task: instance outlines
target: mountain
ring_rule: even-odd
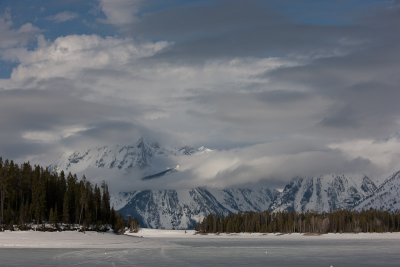
[[[308,211],[327,212],[339,209],[365,209],[374,208],[394,211],[400,209],[400,172],[393,175],[378,187],[374,183],[370,178],[363,176],[327,175],[316,177],[297,177],[291,180],[284,188],[282,192],[264,187],[242,188],[226,188],[218,189],[206,187],[189,188],[185,189],[145,190],[122,192],[112,195],[112,203],[114,208],[124,215],[137,218],[143,227],[160,228],[177,228],[184,229],[192,227],[207,214],[212,213],[222,215],[247,211],[291,211],[304,212]],[[151,186],[153,179],[160,179],[168,175],[170,181],[174,181],[175,175],[180,172],[179,166],[189,159],[191,163],[201,164],[201,160],[217,152],[205,147],[196,148],[189,146],[177,148],[166,148],[161,146],[156,142],[149,142],[142,138],[132,145],[100,146],[66,154],[50,167],[54,170],[82,174],[94,169],[100,174],[105,173],[109,174],[119,173],[125,177],[139,179]]]
[[[145,227],[155,228],[180,229],[192,228],[207,215],[211,213],[221,215],[246,211],[260,211],[267,210],[278,194],[277,191],[265,188],[251,189],[217,189],[196,188],[192,189],[166,190],[147,190],[125,193],[121,193],[113,199],[114,203],[119,203],[119,212],[125,216],[131,216],[139,220],[140,224]],[[127,205],[123,205],[124,201]]]
[[[202,188],[171,190],[146,190],[119,194],[113,201],[119,205],[115,207],[122,215],[136,217],[144,227],[157,228],[167,228],[184,229],[192,227],[206,215],[211,213],[221,215],[249,211],[288,211],[305,212],[309,211],[322,212],[328,212],[340,209],[353,209],[356,203],[369,196],[373,195],[377,187],[368,177],[347,177],[343,175],[325,175],[325,176],[305,178],[297,177],[287,184],[281,193],[264,187],[254,188],[230,188],[224,189]]]
[[[324,212],[328,212],[339,209],[352,209],[358,201],[373,194],[376,189],[376,185],[366,176],[357,178],[347,177],[343,175],[324,175],[326,176],[303,178],[299,177],[294,179],[288,184],[285,187],[282,193],[272,205],[270,210],[279,211],[289,211],[304,212],[309,211]]]
[[[367,197],[358,203],[355,210],[364,210],[373,209],[386,210],[394,212],[400,210],[400,171],[398,171],[385,180],[375,191],[374,194]]]
[[[68,154],[67,152],[57,161],[49,167],[55,171],[62,171],[76,173],[83,173],[90,168],[114,170],[121,173],[126,173],[134,172],[138,175],[142,175],[142,179],[145,180],[156,178],[172,173],[179,168],[179,161],[182,157],[186,157],[198,155],[205,153],[212,152],[212,150],[204,147],[196,148],[187,146],[180,148],[174,148],[170,149],[161,147],[157,142],[148,142],[143,138],[139,138],[135,144],[131,145],[122,145],[100,146],[86,149]]]
[[[165,165],[169,155],[171,152],[161,148],[157,143],[147,143],[142,137],[133,145],[125,145],[101,146],[87,149],[85,150],[73,152],[72,154],[64,154],[59,161],[53,164],[52,169],[59,170],[69,171],[77,173],[82,172],[88,168],[102,168],[123,170],[138,169],[143,170],[150,167],[150,163],[155,159],[159,159],[156,165]]]

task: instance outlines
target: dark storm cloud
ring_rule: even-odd
[[[317,95],[332,101],[331,106],[327,107],[325,112],[322,116],[320,125],[341,128],[345,127],[359,128],[364,135],[381,133],[387,135],[398,127],[397,123],[400,112],[400,108],[397,103],[400,96],[398,85],[400,81],[399,71],[400,51],[396,44],[388,43],[384,46],[367,49],[362,52],[342,57],[318,60],[312,64],[303,66],[278,70],[274,73],[267,74],[267,76],[276,81],[284,81],[294,87],[301,85],[307,87],[312,95]]]
[[[121,115],[120,111],[104,104],[92,103],[73,96],[68,90],[62,89],[45,90],[21,89],[13,89],[15,90],[0,91],[0,125],[2,125],[0,145],[0,150],[4,156],[12,158],[19,158],[28,155],[39,154],[53,147],[52,140],[31,140],[24,138],[24,134],[32,132],[54,133],[56,135],[62,135],[62,128],[77,125],[86,126],[90,126],[89,122],[102,121],[109,116],[113,116]]]
[[[171,60],[205,60],[217,57],[247,57],[278,56],[292,54],[303,54],[314,55],[330,53],[334,50],[346,50],[352,47],[350,40],[357,40],[360,29],[356,26],[313,25],[296,23],[272,9],[263,1],[217,1],[207,4],[167,9],[157,12],[146,14],[132,25],[132,33],[146,39],[175,41],[174,45],[156,57]],[[349,39],[348,43],[339,41]]]
[[[0,157],[9,159],[18,160],[29,160],[28,156],[33,154],[38,155],[51,151],[52,145],[48,144],[38,143],[34,143],[30,141],[25,140],[19,137],[14,134],[10,134],[9,132],[1,130],[4,132],[0,136],[0,137],[7,140],[7,142],[0,142],[0,150],[1,152]]]
[[[285,104],[289,104],[298,101],[305,100],[311,97],[312,96],[310,93],[304,92],[285,90],[275,90],[271,91],[268,91],[257,93],[256,92],[255,97],[261,101],[268,102],[266,103],[280,105]]]
[[[269,72],[261,76],[277,83],[284,83],[289,89],[298,87],[307,88],[309,94],[323,98],[330,102],[321,116],[317,126],[327,127],[331,130],[336,128],[341,131],[348,131],[347,138],[355,137],[374,138],[387,136],[398,130],[398,124],[400,112],[400,108],[397,103],[400,98],[399,86],[400,82],[400,37],[390,30],[400,28],[399,6],[393,7],[369,16],[370,20],[364,20],[360,26],[364,29],[359,36],[364,40],[358,50],[341,56],[317,59],[306,65],[284,68]],[[331,133],[336,134],[333,130]]]
[[[331,110],[329,114],[320,121],[320,124],[323,126],[341,128],[355,128],[360,126],[358,122],[359,118],[355,117],[354,114],[354,109],[353,111],[350,107],[346,107],[344,108],[340,108],[337,110]]]
[[[86,122],[88,118],[94,119],[103,117],[107,114],[112,114],[112,108],[107,106],[88,102],[73,96],[64,90],[54,90],[50,91],[40,90],[14,90],[10,91],[0,91],[0,123],[8,126],[8,127],[17,129],[22,126],[26,126],[26,128],[36,130],[46,128],[50,126],[56,126],[66,124],[77,124]],[[11,117],[9,112],[13,112]]]
[[[135,144],[140,137],[145,137],[149,142],[156,141],[164,141],[167,137],[162,135],[162,133],[156,133],[137,123],[125,121],[111,120],[103,120],[95,123],[87,123],[87,128],[70,137],[61,140],[61,143],[66,146],[75,147],[86,147],[90,144],[94,146],[99,144],[106,145],[113,145],[117,144],[126,145]]]

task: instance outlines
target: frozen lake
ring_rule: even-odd
[[[0,248],[0,266],[151,266],[227,266],[231,267],[238,266],[247,266],[251,267],[260,266],[310,266],[314,267],[321,266],[353,267],[362,266],[400,266],[400,244],[399,239],[381,239],[377,238],[352,240],[346,239],[336,239],[332,240],[321,238],[306,238],[298,240],[285,239],[241,238],[224,238],[216,237],[198,238],[194,237],[180,238],[139,238],[126,236],[121,239],[115,238],[106,244],[95,243],[93,247],[73,248],[34,248],[6,247]]]

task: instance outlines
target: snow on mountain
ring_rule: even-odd
[[[214,189],[210,188],[208,189],[209,193],[213,195],[215,199],[230,211],[234,213],[246,211],[261,211],[268,210],[273,202],[277,197],[279,193],[277,190],[272,190],[263,186],[258,188],[230,188],[219,190],[221,189]]]
[[[56,170],[61,170],[79,173],[89,168],[97,167],[98,168],[102,168],[115,169],[127,171],[130,169],[136,169],[143,170],[151,167],[166,166],[170,163],[169,156],[173,152],[162,148],[156,143],[147,143],[142,137],[133,145],[128,145],[124,146],[120,145],[108,146],[103,146],[91,148],[81,151],[77,151],[70,154],[64,154],[59,161],[52,165]]]
[[[356,206],[356,210],[362,210],[375,209],[393,211],[400,211],[400,170],[391,176],[387,179],[376,189],[374,194],[369,196],[364,199]]]
[[[214,150],[204,147],[205,146],[198,147],[200,148],[196,148],[189,146],[185,146],[183,147],[178,149],[179,152],[184,155],[190,155],[206,153],[211,152]]]
[[[249,189],[217,189],[196,188],[192,189],[166,190],[147,190],[130,193],[130,198],[127,203],[119,212],[125,216],[132,216],[139,220],[142,226],[151,228],[182,229],[192,228],[207,215],[211,213],[222,215],[246,211],[261,211],[266,210],[270,206],[277,194],[277,191],[264,188],[260,188],[255,190]],[[121,197],[128,196],[124,193],[120,193]]]
[[[144,138],[140,138],[134,145],[122,145],[102,146],[84,149],[80,151],[76,151],[70,154],[65,154],[56,162],[50,166],[53,170],[58,171],[64,170],[65,172],[82,173],[89,169],[94,168],[114,170],[124,173],[128,173],[134,171],[141,174],[143,179],[150,179],[165,175],[178,170],[179,166],[179,161],[184,157],[198,155],[214,151],[203,146],[199,148],[195,148],[187,146],[177,149],[162,148],[157,142],[147,142]]]
[[[375,184],[367,176],[355,178],[335,175],[324,175],[326,176],[303,178],[299,177],[294,179],[286,186],[281,194],[277,199],[275,203],[272,204],[271,209],[275,211],[289,211],[304,212],[308,211],[327,212],[339,209],[352,209],[360,200],[373,194],[376,189]]]
[[[121,192],[117,194],[111,194],[110,199],[111,204],[114,208],[115,210],[119,210],[121,209],[128,204],[130,200],[135,196],[136,192],[137,191],[132,191],[134,192]]]

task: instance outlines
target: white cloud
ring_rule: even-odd
[[[167,42],[162,42],[142,44],[136,44],[130,39],[121,39],[110,37],[102,37],[95,35],[68,35],[70,36],[60,37],[51,43],[41,42],[43,44],[33,51],[23,50],[20,49],[12,51],[10,57],[13,56],[21,63],[13,71],[11,76],[14,81],[23,80],[28,78],[45,79],[55,77],[71,77],[72,74],[78,74],[83,70],[89,68],[96,69],[109,68],[126,64],[133,60],[153,55],[167,46]]]
[[[17,49],[8,54],[20,63],[12,72],[12,79],[0,81],[0,86],[4,88],[30,88],[52,90],[54,85],[47,81],[58,78],[67,79],[66,83],[75,88],[74,93],[88,101],[112,104],[116,109],[121,108],[131,110],[130,117],[121,118],[130,122],[133,118],[144,127],[172,136],[184,143],[190,144],[194,142],[206,144],[213,138],[216,142],[222,138],[230,141],[239,140],[248,134],[251,140],[253,135],[260,136],[267,125],[262,124],[262,118],[278,115],[277,121],[288,116],[288,107],[281,111],[277,111],[250,95],[260,91],[268,90],[268,79],[256,77],[260,74],[286,66],[292,66],[299,63],[279,58],[242,58],[209,60],[203,64],[178,64],[159,61],[151,57],[171,45],[167,42],[145,43],[137,43],[130,38],[101,37],[94,35],[72,35],[58,38],[51,43],[40,38],[39,46],[36,50],[30,51]],[[250,131],[237,129],[235,124],[255,122],[261,119],[260,124]],[[228,136],[224,132],[226,127],[235,127]],[[252,84],[261,84],[257,89],[251,88]],[[305,117],[307,113],[296,113]],[[267,127],[275,130],[277,127]],[[216,135],[211,138],[209,134]]]
[[[24,133],[23,132],[22,136],[24,139],[36,142],[51,143],[59,140],[59,136],[56,134],[52,132],[44,131],[29,131]]]
[[[3,15],[0,15],[0,56],[4,58],[6,55],[7,49],[12,48],[25,46],[28,42],[34,40],[35,36],[41,31],[39,29],[30,23],[26,23],[17,28],[13,27],[13,24],[11,18],[11,14],[8,9]]]
[[[319,176],[329,174],[359,175],[363,174],[370,175],[374,178],[373,166],[366,160],[348,158],[340,151],[328,149],[315,150],[302,147],[299,153],[299,147],[290,148],[294,142],[281,141],[283,142],[260,144],[237,149],[221,150],[215,150],[190,156],[181,156],[177,155],[174,159],[179,166],[179,171],[171,175],[158,179],[142,181],[140,179],[143,175],[130,173],[126,175],[113,173],[114,184],[118,184],[133,190],[151,188],[188,188],[207,185],[213,187],[246,186],[260,182],[266,182],[272,187],[279,187],[283,185],[295,176]],[[104,177],[101,173],[97,169],[97,174]]]
[[[73,125],[71,126],[63,127],[59,127],[55,129],[42,131],[27,131],[23,133],[22,134],[22,138],[27,140],[30,141],[44,143],[53,143],[61,141],[61,140],[75,135],[83,131],[88,130],[88,128],[84,126],[78,125]]]
[[[135,15],[138,10],[138,6],[141,0],[100,0],[100,6],[102,10],[106,17],[105,22],[114,25],[118,26],[122,26],[133,23],[135,20]]]
[[[351,158],[356,158],[361,157],[369,159],[373,163],[378,166],[383,170],[390,172],[400,169],[400,140],[394,137],[386,140],[360,139],[352,140],[339,143],[330,144],[329,147],[333,149],[337,149],[341,151],[346,155]]]
[[[76,19],[78,16],[78,14],[73,12],[68,11],[64,11],[51,16],[47,17],[48,20],[53,21],[57,23],[60,23]]]
[[[180,164],[180,169],[183,173],[182,177],[186,186],[198,186],[206,183],[211,186],[224,187],[232,185],[253,183],[265,180],[275,182],[282,183],[280,185],[296,176],[316,176],[333,173],[340,174],[347,174],[362,173],[374,175],[373,170],[368,161],[349,159],[343,153],[329,149],[313,150],[302,148],[300,153],[295,148],[287,150],[291,142],[284,141],[271,144],[261,144],[243,148],[223,151],[215,151],[196,157],[188,159]]]
[[[58,38],[52,42],[47,42],[39,37],[39,47],[35,50],[15,49],[9,51],[8,57],[20,63],[12,72],[11,77],[13,81],[21,86],[29,80],[32,87],[32,79],[38,82],[42,80],[61,77],[71,79],[82,87],[90,90],[82,90],[88,98],[90,92],[96,92],[107,97],[107,102],[110,101],[110,97],[118,99],[121,105],[126,101],[133,101],[139,103],[152,103],[160,110],[143,110],[145,114],[141,117],[151,120],[175,116],[168,111],[175,103],[169,101],[183,101],[187,97],[197,97],[199,92],[211,92],[216,93],[233,92],[247,94],[246,85],[259,82],[264,83],[268,82],[265,78],[261,79],[255,76],[285,66],[291,66],[297,63],[279,58],[242,58],[223,60],[213,60],[200,65],[162,63],[155,61],[146,61],[145,59],[153,56],[172,44],[163,41],[152,43],[137,43],[129,38],[103,37],[95,35],[70,35]],[[2,81],[3,87],[9,87],[6,81]],[[188,106],[182,106],[185,110]]]

